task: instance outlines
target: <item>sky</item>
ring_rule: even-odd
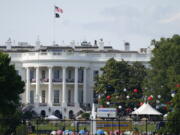
[[[102,37],[106,45],[110,45],[117,49],[123,49],[124,42],[130,42],[131,46],[131,50],[137,50],[140,48],[144,48],[149,46],[152,39],[158,40],[162,37],[170,37],[174,34],[180,34],[180,0],[0,0],[0,44],[3,44],[10,37],[15,43],[20,42],[27,42],[34,45],[38,37],[43,45],[51,45],[54,39],[59,45],[68,44],[73,41],[74,41],[78,44],[84,40],[90,41],[93,45],[94,40],[98,40]],[[54,18],[54,5],[55,5],[63,9],[63,13],[60,18]]]

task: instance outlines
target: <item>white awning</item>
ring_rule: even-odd
[[[145,103],[136,110],[131,113],[131,114],[142,115],[162,115],[160,112],[155,109],[150,105],[147,103]]]
[[[59,118],[53,115],[50,115],[44,119],[48,120],[58,120]]]

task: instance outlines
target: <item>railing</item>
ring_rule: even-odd
[[[44,79],[40,79],[41,83],[45,82],[49,82],[49,79],[47,78],[42,78]]]
[[[74,106],[74,103],[67,103],[68,106]]]
[[[47,106],[47,103],[39,103],[39,106]]]
[[[113,57],[114,57],[120,60],[125,59],[123,60],[130,61],[149,61],[151,57],[151,54],[147,54],[133,53],[93,53],[75,52],[46,52],[40,53],[28,52],[23,54],[22,57],[23,60],[29,60],[52,59],[63,59],[80,60],[84,60],[88,61],[97,60],[95,61],[101,60],[105,61]],[[92,59],[89,59],[90,58]]]
[[[52,79],[52,82],[62,82],[62,79]]]
[[[53,106],[61,106],[61,103],[53,103]]]
[[[66,82],[74,82],[74,79],[66,79]]]

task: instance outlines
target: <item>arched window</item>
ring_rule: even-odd
[[[59,110],[55,110],[54,115],[58,117],[60,119],[62,119],[62,115],[60,111]]]
[[[74,117],[74,113],[71,109],[69,112],[69,119],[73,119]]]

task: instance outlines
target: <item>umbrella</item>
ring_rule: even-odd
[[[100,129],[99,128],[96,132],[96,134],[104,134],[104,130]]]
[[[83,130],[80,130],[79,133],[80,134],[84,134],[87,133]]]
[[[52,135],[56,135],[56,131],[53,131],[49,134]]]
[[[106,132],[103,133],[106,135],[108,135],[108,133]]]
[[[114,133],[115,134],[119,134],[121,132],[119,130],[115,130]]]
[[[63,133],[63,131],[61,130],[57,130],[56,133],[58,135],[62,135]]]
[[[66,135],[68,134],[72,134],[73,132],[69,130],[65,130],[63,133]]]

